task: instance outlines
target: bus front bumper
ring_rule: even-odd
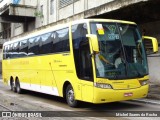
[[[144,85],[146,86],[141,86],[140,88],[132,89],[122,90],[106,89],[98,88],[94,87],[94,95],[95,95],[93,99],[93,103],[97,104],[100,103],[106,103],[119,101],[130,100],[135,99],[142,98],[146,97],[148,93],[149,85]]]

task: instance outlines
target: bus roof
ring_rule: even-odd
[[[33,37],[34,37],[40,34],[43,34],[54,31],[55,30],[59,30],[68,26],[70,25],[68,24],[77,24],[81,23],[94,22],[108,22],[121,23],[128,24],[132,24],[136,25],[136,23],[134,22],[126,21],[122,20],[106,19],[80,19],[82,20],[78,20],[71,22],[63,24],[61,24],[53,26],[49,26],[46,28],[39,30],[38,29],[33,31],[34,32],[23,34],[25,35],[21,37],[17,37],[10,41],[4,43],[3,46],[9,44],[23,40]]]
[[[100,20],[96,19],[98,20],[95,19],[90,21],[100,21],[104,22],[102,21],[107,22],[113,22],[118,23],[131,24],[135,24],[136,26],[136,23],[134,22],[121,20],[108,19],[98,19]]]
[[[132,24],[136,25],[136,23],[134,22],[122,20],[108,19],[84,19],[75,21],[71,22],[75,24],[76,23],[90,22],[108,22],[121,23],[128,24]]]

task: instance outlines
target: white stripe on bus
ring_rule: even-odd
[[[58,90],[57,87],[46,86],[34,84],[24,83],[20,83],[20,87],[23,89],[34,91],[38,92],[52,95],[59,96]],[[9,81],[8,84],[10,85]]]

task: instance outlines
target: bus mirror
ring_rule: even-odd
[[[92,47],[94,52],[99,52],[99,45],[97,36],[92,34],[87,34],[86,37],[88,37],[90,39]]]
[[[148,54],[152,54],[158,52],[158,42],[156,38],[148,36],[143,36],[143,40],[145,45],[147,55]]]

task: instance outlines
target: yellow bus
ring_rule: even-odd
[[[76,107],[79,101],[83,101],[96,104],[127,100],[146,97],[148,92],[148,82],[149,78],[148,73],[148,69],[146,53],[142,37],[136,24],[136,23],[127,21],[103,19],[85,19],[72,22],[63,25],[59,25],[52,27],[46,28],[42,30],[38,30],[27,35],[8,42],[4,43],[3,47],[2,74],[4,83],[10,86],[12,90],[20,94],[24,89],[43,93],[63,97],[65,98],[69,106]],[[158,49],[156,41],[151,39],[153,46],[153,52],[157,52]]]

